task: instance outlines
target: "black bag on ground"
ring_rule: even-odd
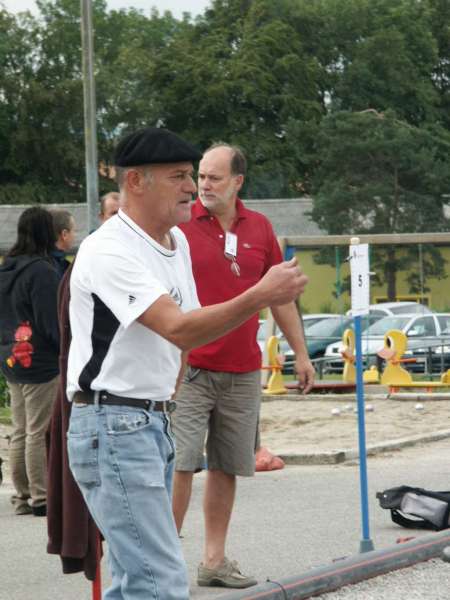
[[[450,509],[450,491],[431,491],[420,488],[403,485],[398,487],[390,488],[376,494],[382,508],[390,510],[392,521],[397,524],[407,528],[420,529],[428,529],[439,531],[450,527],[449,517]]]

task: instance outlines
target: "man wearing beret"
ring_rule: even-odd
[[[254,313],[246,322],[226,335],[189,353],[186,374],[177,396],[177,411],[174,417],[174,431],[177,441],[177,451],[173,501],[175,520],[180,531],[188,507],[192,486],[193,474],[203,468],[203,453],[206,437],[207,473],[204,498],[205,544],[203,560],[198,569],[198,584],[242,588],[256,584],[256,579],[242,573],[236,562],[228,559],[225,554],[226,539],[236,492],[236,476],[253,476],[255,469],[255,445],[260,405],[261,383],[260,375],[261,353],[257,341],[258,313]],[[241,148],[218,142],[205,152],[199,166],[198,180],[199,196],[193,208],[191,221],[180,225],[189,242],[198,295],[202,306],[214,304],[238,295],[259,281],[272,266],[282,261],[282,254],[271,224],[264,215],[246,208],[238,197],[246,172],[246,160]],[[306,394],[314,382],[314,369],[309,359],[298,313],[294,301],[281,306],[272,306],[273,315],[296,354],[296,369]]]
[[[112,583],[103,600],[187,600],[189,596],[188,577],[171,508],[171,493],[175,451],[170,429],[170,414],[174,407],[172,400],[181,363],[181,352],[209,342],[238,326],[263,307],[287,303],[304,291],[307,280],[294,260],[275,266],[254,286],[237,297],[218,305],[199,308],[186,238],[177,225],[190,219],[191,200],[196,188],[192,178],[193,163],[202,157],[195,148],[167,129],[147,128],[123,138],[117,147],[115,157],[116,172],[123,208],[81,244],[71,277],[70,323],[73,337],[69,352],[67,394],[73,403],[68,434],[68,450],[70,466],[92,516],[108,544]]]

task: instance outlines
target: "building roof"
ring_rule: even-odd
[[[281,236],[318,235],[325,233],[305,214],[312,209],[312,201],[308,198],[294,198],[292,199],[248,200],[244,200],[245,205],[251,209],[263,213],[271,222],[277,235]],[[19,216],[30,205],[0,205],[0,255],[6,252],[14,243],[16,239],[17,223]],[[47,204],[44,208],[53,209],[62,208],[71,212],[74,217],[76,225],[76,243],[77,247],[87,233],[87,204]]]

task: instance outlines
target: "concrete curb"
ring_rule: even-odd
[[[293,452],[277,453],[284,461],[287,465],[304,465],[335,464],[342,463],[348,460],[354,460],[359,458],[359,449],[343,449],[329,452],[320,452],[316,453],[312,452],[298,453]],[[413,446],[422,443],[432,442],[442,440],[450,437],[450,430],[441,430],[428,434],[422,434],[367,446],[367,455],[372,456],[380,453],[394,450],[398,450],[404,447]]]
[[[344,393],[334,394],[330,393],[324,394],[309,394],[305,395],[297,393],[289,393],[284,395],[261,395],[261,402],[286,401],[298,402],[311,401],[324,401],[343,402],[356,401],[356,393]],[[365,401],[386,400],[388,399],[388,393],[386,389],[386,392],[376,393],[365,393]]]
[[[426,401],[446,401],[450,400],[450,393],[436,392],[431,392],[427,393],[421,392],[414,393],[410,392],[397,392],[395,393],[389,393],[387,397],[388,400],[407,401],[414,401],[419,402]]]
[[[285,578],[279,581],[268,581],[263,584],[224,596],[222,600],[301,600],[336,590],[345,585],[353,584],[391,571],[407,567],[430,559],[440,555],[443,549],[450,545],[450,533],[448,529],[440,532],[424,535],[417,539],[381,550],[368,552],[337,561],[331,565],[314,569],[295,577]]]
[[[399,401],[414,401],[418,402],[425,401],[446,401],[450,400],[450,392],[442,392],[438,391],[432,392],[425,392],[421,391],[413,392],[394,392],[390,393],[387,386],[376,386],[376,389],[373,387],[365,391],[364,397],[366,402],[382,400]],[[324,401],[343,402],[356,401],[356,393],[343,393],[303,394],[297,393],[290,390],[289,393],[282,395],[268,395],[262,394],[261,402],[286,401],[300,402],[305,401]]]

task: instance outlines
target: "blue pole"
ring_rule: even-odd
[[[285,250],[284,256],[284,260],[288,261],[288,260],[292,259],[295,255],[295,250],[296,250],[295,246],[290,246],[286,245]]]
[[[356,364],[356,375],[357,379],[356,383],[357,393],[358,421],[359,451],[360,487],[361,510],[362,522],[362,539],[360,542],[360,553],[373,550],[374,546],[370,536],[369,527],[368,494],[367,468],[366,451],[365,424],[364,389],[363,379],[362,356],[361,331],[361,316],[354,316],[355,336]]]

